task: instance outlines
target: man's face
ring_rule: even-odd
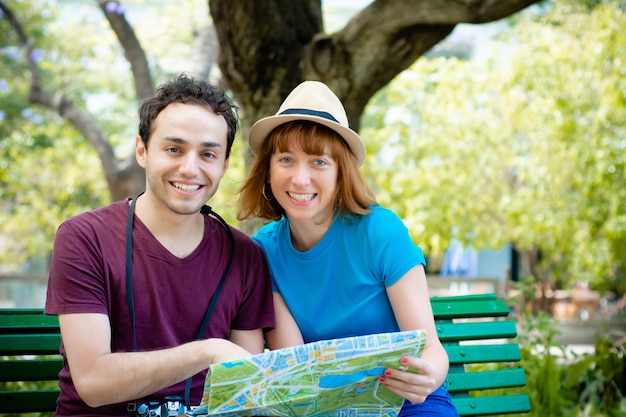
[[[226,157],[227,145],[227,124],[223,117],[216,114],[209,108],[196,104],[172,103],[160,112],[154,121],[151,135],[148,141],[148,150],[139,137],[136,141],[136,155],[138,163],[146,169],[147,185],[146,196],[154,203],[161,204],[174,213],[185,215],[196,213],[215,193],[228,165]]]

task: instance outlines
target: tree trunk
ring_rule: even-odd
[[[351,127],[358,132],[362,113],[371,97],[417,59],[450,34],[458,23],[478,23],[494,21],[511,15],[538,0],[481,0],[467,1],[449,0],[410,2],[403,0],[376,0],[353,17],[344,28],[333,34],[324,33],[321,4],[320,0],[269,0],[252,2],[247,0],[209,0],[209,7],[216,29],[220,47],[218,61],[225,85],[232,90],[241,110],[242,122],[242,137],[247,139],[250,126],[258,119],[276,113],[283,99],[296,85],[305,80],[317,80],[325,82],[344,103]],[[244,231],[251,233],[256,229],[255,225],[241,225]],[[246,154],[246,166],[250,165],[252,156],[249,149]]]

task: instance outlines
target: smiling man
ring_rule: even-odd
[[[61,352],[65,360],[60,376],[61,393],[57,406],[56,416],[126,416],[141,403],[162,402],[173,396],[180,397],[186,406],[199,405],[207,369],[213,363],[236,359],[263,351],[263,330],[274,326],[271,286],[266,261],[260,248],[245,234],[229,226],[205,204],[214,195],[227,168],[232,145],[238,125],[235,107],[221,89],[183,74],[158,88],[155,96],[145,101],[140,108],[139,134],[136,139],[136,159],[146,172],[147,190],[142,194],[66,220],[58,229],[52,260],[45,312],[59,316],[62,338]]]

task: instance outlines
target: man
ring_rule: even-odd
[[[210,364],[260,353],[263,349],[263,329],[274,326],[271,289],[267,264],[260,248],[243,233],[219,221],[204,204],[214,195],[227,168],[232,145],[238,125],[235,107],[221,89],[183,74],[158,88],[155,96],[145,101],[140,108],[139,134],[136,139],[136,159],[146,172],[146,192],[138,196],[66,220],[59,228],[55,240],[45,312],[58,315],[63,343],[64,368],[60,373],[60,394],[56,416],[128,416],[127,405],[150,401],[161,401],[173,395],[185,398],[194,406],[200,403],[206,371]]]

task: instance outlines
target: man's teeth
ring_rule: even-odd
[[[307,194],[299,194],[289,193],[290,197],[295,200],[301,202],[310,201],[314,196],[314,194],[313,193]]]
[[[198,185],[191,185],[174,182],[173,184],[175,187],[185,191],[187,191],[189,192],[198,190],[201,187]]]

